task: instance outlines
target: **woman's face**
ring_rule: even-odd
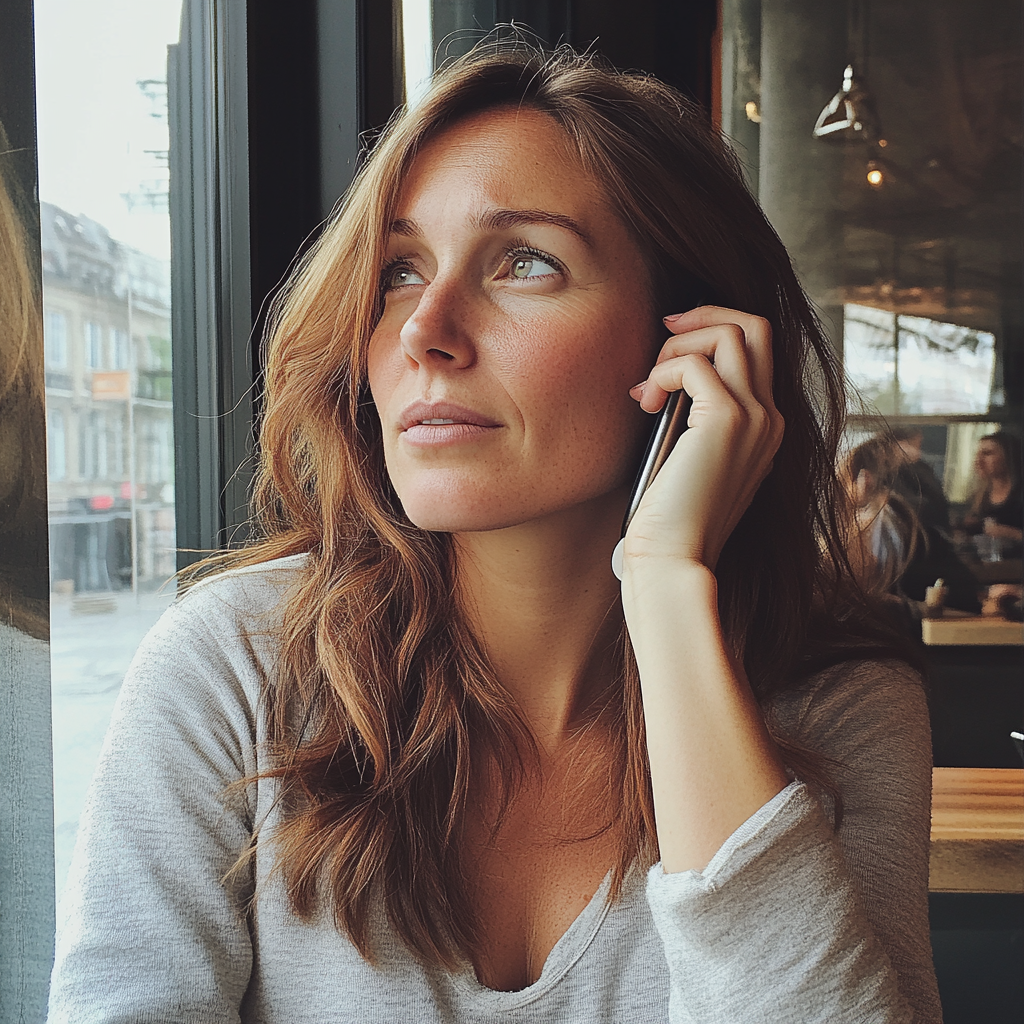
[[[1006,460],[1002,447],[996,442],[992,440],[982,440],[979,444],[975,460],[975,467],[979,475],[986,480],[1004,476],[1006,472]]]
[[[623,504],[651,421],[628,395],[628,388],[646,378],[665,332],[655,319],[642,254],[551,118],[530,110],[498,110],[463,120],[433,140],[418,156],[404,185],[388,245],[385,310],[369,344],[368,379],[382,425],[387,469],[408,517],[423,529],[454,532],[489,530],[516,525],[599,498]]]

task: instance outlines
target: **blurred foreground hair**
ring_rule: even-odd
[[[825,665],[880,650],[867,610],[853,599],[845,550],[847,501],[833,468],[845,406],[839,371],[778,238],[745,186],[737,160],[702,111],[660,81],[638,74],[620,74],[563,46],[552,54],[516,42],[481,45],[437,74],[426,97],[390,124],[335,215],[277,300],[266,355],[266,405],[253,510],[260,540],[218,564],[250,564],[308,551],[308,569],[286,606],[279,671],[267,686],[269,733],[287,812],[274,840],[294,911],[307,918],[326,906],[363,955],[372,958],[371,909],[380,904],[399,937],[421,958],[450,967],[468,959],[478,931],[461,858],[470,782],[485,775],[503,784],[506,809],[531,762],[532,738],[459,607],[458,563],[450,535],[420,531],[406,519],[385,471],[380,425],[365,382],[366,349],[381,310],[379,279],[402,185],[419,150],[461,119],[493,108],[528,108],[553,117],[645,254],[656,298],[667,302],[680,281],[705,281],[717,303],[766,317],[774,332],[774,396],[787,428],[773,468],[723,551],[717,572],[723,625],[771,722],[771,699]],[[616,683],[592,709],[614,739],[605,763],[594,765],[594,778],[608,778],[600,803],[620,840],[613,898],[629,868],[654,863],[657,849],[637,668],[623,625]],[[813,780],[819,765],[781,739],[792,765]]]
[[[39,283],[34,272],[25,225],[33,215],[31,206],[23,199],[9,165],[11,152],[4,128],[0,124],[0,431],[4,432],[0,440],[0,620],[42,640],[49,638],[47,551],[44,392]]]

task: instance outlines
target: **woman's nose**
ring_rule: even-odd
[[[416,307],[400,331],[401,346],[406,357],[418,366],[434,368],[461,369],[472,365],[476,358],[476,347],[470,327],[470,300],[458,286],[434,279],[424,290]]]

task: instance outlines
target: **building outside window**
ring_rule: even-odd
[[[61,890],[87,785],[121,679],[138,642],[174,596],[175,526],[171,387],[169,239],[167,200],[167,47],[178,40],[181,0],[96,0],[34,0],[39,151],[39,183],[47,376],[51,617],[56,875]]]

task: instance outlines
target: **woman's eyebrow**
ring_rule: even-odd
[[[589,247],[594,247],[591,238],[579,223],[566,215],[548,211],[532,209],[514,209],[500,208],[486,211],[478,220],[479,225],[486,230],[502,230],[526,224],[537,223],[554,225],[572,232]]]
[[[544,210],[499,208],[489,210],[478,217],[476,223],[479,228],[489,231],[496,230],[504,230],[526,224],[537,223],[558,226],[573,233],[589,247],[593,248],[592,239],[577,221],[566,215]],[[422,234],[421,228],[414,221],[404,218],[398,218],[390,224],[390,234],[406,237],[414,237]]]
[[[418,225],[413,221],[404,218],[400,218],[393,221],[390,226],[390,233],[405,237],[415,237],[422,233]]]

